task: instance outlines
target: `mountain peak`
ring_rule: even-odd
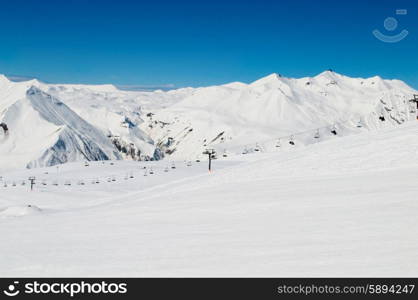
[[[39,88],[33,85],[27,90],[26,94],[27,92],[27,95],[41,94],[42,92]]]
[[[260,85],[264,85],[266,84],[278,82],[282,80],[282,75],[277,73],[273,73],[269,75],[261,78],[251,83],[251,85],[255,86]]]
[[[5,75],[1,74],[0,75],[0,82],[10,82],[10,81]]]
[[[315,78],[327,78],[332,80],[335,79],[339,78],[344,77],[344,76],[340,74],[333,71],[334,70],[328,69],[330,70],[326,70],[315,76]]]

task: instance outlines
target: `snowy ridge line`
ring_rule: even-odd
[[[79,130],[74,126],[73,126],[62,116],[58,113],[58,111],[53,108],[52,109],[52,110],[62,123],[63,123],[57,131],[61,131],[62,130],[66,127],[70,129],[80,136],[86,140],[89,140],[89,137],[83,132]],[[30,90],[34,89],[35,91],[39,91],[40,94],[44,97],[46,97],[52,101],[55,101],[52,97],[33,86],[30,89]],[[80,148],[79,150],[84,157],[84,158],[88,160],[89,158],[87,154]],[[58,99],[54,99],[57,101],[59,101]]]
[[[328,71],[316,76],[294,79],[273,74],[249,84],[230,84],[208,87],[183,89],[166,92],[126,92],[107,86],[69,85],[48,85],[35,80],[24,82],[14,83],[0,77],[0,109],[3,121],[9,123],[12,134],[9,139],[2,139],[0,146],[0,165],[3,170],[24,167],[39,167],[84,160],[97,161],[107,158],[122,160],[174,160],[207,159],[201,154],[207,147],[214,148],[219,154],[223,149],[227,155],[241,154],[244,147],[260,143],[261,150],[268,151],[275,148],[274,143],[277,139],[296,138],[298,144],[311,144],[312,138],[308,134],[314,135],[316,131],[328,130],[334,125],[344,128],[337,133],[342,137],[353,132],[357,118],[364,121],[368,130],[381,127],[378,118],[381,109],[391,127],[399,124],[410,117],[399,111],[407,107],[405,100],[417,92],[401,81],[387,80],[375,77],[365,79],[348,77]],[[68,110],[60,108],[58,103],[46,103],[49,96],[67,106]],[[26,94],[31,91],[39,94],[35,100]],[[321,135],[321,141],[329,138],[330,134]],[[43,116],[38,116],[33,109],[44,112]],[[255,150],[251,146],[248,152]]]
[[[58,119],[62,124],[60,129],[58,130],[62,130],[62,127],[67,127],[73,130],[79,135],[82,137],[87,138],[87,136],[82,132],[75,127],[63,116],[52,106],[51,107],[50,105],[49,110],[53,112],[54,117]],[[52,102],[61,102],[61,101],[42,91],[36,87],[35,86],[31,86],[31,88],[27,91],[28,95],[40,95],[44,99],[50,100]],[[87,157],[84,153],[83,154]]]
[[[292,129],[304,127],[306,130],[293,131],[296,134],[321,128],[331,119],[342,120],[344,116],[350,116],[343,121],[347,123],[357,118],[364,118],[373,112],[377,114],[382,113],[389,118],[384,110],[386,105],[390,110],[399,108],[401,101],[415,92],[401,81],[390,81],[375,77],[367,79],[346,77],[332,72],[325,72],[313,78],[294,79],[281,77],[274,74],[248,85],[231,88],[214,87],[198,89],[195,94],[181,102],[157,114],[155,118],[168,123],[168,130],[153,129],[152,136],[158,135],[157,140],[163,140],[171,130],[177,135],[181,133],[185,126],[191,126],[197,134],[191,134],[176,143],[176,155],[189,159],[195,157],[199,158],[201,151],[197,148],[212,147],[225,148],[229,151],[262,141],[268,141],[288,137],[292,134]],[[205,141],[209,141],[220,132],[226,132],[225,137],[228,146],[224,146],[216,141],[215,144],[202,145]],[[368,126],[378,126],[376,120],[368,120]],[[179,122],[175,116],[187,117],[187,121]],[[273,133],[275,128],[279,131],[286,132],[285,135]],[[327,90],[326,96],[318,92],[322,88]],[[256,138],[258,131],[263,138]],[[269,140],[268,135],[274,135]],[[391,119],[398,117],[391,115]]]

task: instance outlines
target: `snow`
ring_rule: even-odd
[[[102,276],[275,276],[412,277],[417,276],[418,265],[417,216],[418,210],[416,176],[418,169],[418,125],[415,120],[403,124],[325,140],[296,147],[279,148],[274,151],[232,156],[213,161],[214,171],[209,174],[206,162],[187,164],[182,161],[175,161],[176,169],[172,169],[170,161],[139,162],[127,161],[91,162],[87,165],[77,162],[54,167],[17,170],[2,174],[0,205],[0,234],[2,241],[0,260],[0,276],[8,277],[23,276]],[[30,176],[36,176],[37,180],[34,191],[30,193],[28,184],[20,184]],[[27,205],[32,205],[38,213],[27,211]],[[81,179],[85,185],[78,184]]]
[[[23,98],[18,100],[8,107],[4,114],[3,121],[9,126],[9,134],[3,137],[0,146],[0,169],[7,169],[27,167],[45,166],[85,159],[90,160],[116,159],[120,157],[104,134],[83,120],[63,103],[57,99],[32,86],[26,92]]]
[[[4,122],[9,128],[8,134],[0,132],[0,277],[28,276],[97,277],[134,276],[350,276],[377,277],[417,276],[418,264],[416,177],[418,170],[418,150],[416,110],[407,103],[417,92],[399,80],[386,80],[377,76],[370,78],[351,78],[328,70],[314,77],[292,78],[272,74],[249,84],[235,82],[218,86],[149,92],[122,91],[111,85],[86,85],[46,84],[36,80],[13,82],[0,74],[0,123]],[[212,147],[217,153],[212,172],[208,172],[206,157],[202,152]],[[35,186],[30,190],[29,177],[35,177]]]
[[[40,213],[42,210],[36,206],[30,205],[26,205],[24,206],[13,206],[0,210],[0,217],[18,217]]]
[[[227,85],[196,89],[190,96],[162,110],[158,110],[152,120],[164,121],[165,126],[155,126],[151,129],[146,128],[147,122],[140,127],[155,140],[164,140],[168,137],[174,138],[174,142],[170,149],[173,153],[171,159],[180,159],[201,158],[201,153],[208,147],[214,148],[221,152],[225,150],[233,154],[241,153],[245,147],[254,149],[256,142],[265,150],[272,151],[278,138],[289,139],[292,134],[297,144],[305,144],[313,141],[312,137],[319,128],[322,135],[330,131],[333,126],[337,126],[340,136],[398,124],[413,118],[407,108],[407,102],[415,92],[403,83],[377,78],[364,79],[347,77],[336,73],[327,71],[315,77],[296,79],[283,77],[277,74],[273,74],[247,85]],[[381,115],[385,116],[386,122],[378,120]],[[362,130],[358,129],[356,125],[361,120]],[[222,139],[215,139],[220,133],[224,133]]]
[[[399,80],[385,80],[377,76],[369,78],[352,78],[330,71],[326,71],[316,76],[296,79],[272,74],[249,84],[235,82],[218,86],[149,92],[122,91],[111,85],[46,84],[35,80],[11,83],[5,76],[0,76],[0,122],[9,122],[9,138],[0,135],[0,170],[24,167],[51,166],[59,163],[112,158],[128,160],[188,160],[205,159],[202,153],[207,148],[214,148],[220,153],[224,152],[233,155],[254,151],[256,147],[268,152],[274,151],[279,138],[284,145],[293,136],[296,145],[305,145],[317,141],[311,138],[319,129],[322,141],[334,137],[329,133],[335,126],[339,136],[346,136],[380,128],[393,127],[415,118],[415,114],[409,111],[408,102],[417,92]],[[37,88],[46,100],[52,98],[67,108],[61,112],[61,119],[79,120],[81,127],[90,129],[80,136],[80,128],[73,125],[64,129],[64,123],[51,122],[57,117],[37,112],[45,109],[43,102],[35,107],[35,103],[27,94],[32,87]]]

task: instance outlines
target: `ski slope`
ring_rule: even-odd
[[[418,210],[416,177],[418,173],[418,123],[408,122],[402,125],[322,141],[304,146],[277,149],[273,152],[232,156],[213,161],[214,172],[208,174],[206,162],[188,164],[176,160],[174,170],[170,161],[141,162],[127,161],[72,163],[54,167],[15,171],[2,174],[0,201],[0,276],[8,277],[25,276],[255,276],[325,276],[416,277],[418,268]],[[36,175],[37,183],[31,193],[28,184],[22,186],[20,181]]]

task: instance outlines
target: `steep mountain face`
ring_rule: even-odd
[[[33,86],[28,89],[24,98],[17,101],[10,105],[3,114],[3,122],[9,126],[9,134],[3,137],[0,147],[1,155],[0,159],[2,168],[24,166],[28,167],[49,166],[77,160],[97,160],[120,159],[121,157],[107,137],[100,131],[82,119],[66,105],[57,99]]]
[[[416,118],[416,112],[408,102],[417,92],[399,80],[383,80],[379,76],[366,79],[347,77],[327,70],[317,76],[297,79],[285,78],[275,73],[249,84],[236,82],[219,86],[148,92],[121,91],[111,85],[94,86],[45,84],[35,80],[24,82],[11,82],[0,75],[0,123],[6,123],[10,134],[6,136],[0,131],[0,168],[47,166],[77,160],[128,159],[135,160],[183,159],[187,160],[204,159],[203,151],[208,148],[214,148],[218,154],[228,155],[260,151],[271,151],[313,143],[362,131],[397,125]]]
[[[83,118],[100,130],[111,139],[124,158],[129,159],[140,160],[161,159],[162,155],[154,143],[154,140],[139,128],[146,118],[146,111],[150,111],[163,108],[183,99],[192,89],[181,89],[176,91],[166,92],[159,91],[151,92],[137,92],[121,91],[112,86],[94,86],[94,87],[82,85],[48,85],[47,92],[63,101]]]
[[[43,92],[35,87],[31,87],[27,92],[27,98],[33,109],[38,112],[39,116],[48,122],[59,127],[58,138],[54,145],[44,152],[41,158],[31,162],[29,166],[47,165],[48,166],[82,159],[87,160],[97,160],[120,159],[121,156],[117,153],[110,142],[103,133],[85,121],[61,101]]]
[[[164,155],[153,144],[153,140],[138,128],[137,122],[141,122],[139,105],[134,100],[129,93],[120,92],[113,86],[109,85],[97,86],[75,85],[50,85],[34,80],[23,82],[11,82],[5,76],[0,76],[0,123],[4,123],[10,129],[7,136],[0,129],[0,170],[12,168],[46,166],[54,165],[71,161],[88,160],[123,159],[143,160],[162,159]],[[131,105],[126,107],[120,103],[126,100]],[[60,99],[65,99],[65,103]]]

